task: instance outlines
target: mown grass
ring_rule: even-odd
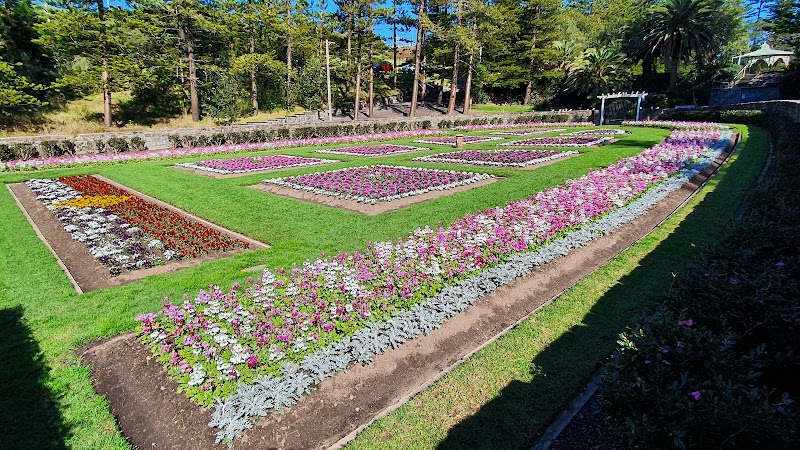
[[[552,304],[535,313],[496,342],[482,350],[390,415],[376,422],[349,444],[351,449],[456,449],[460,448],[513,449],[532,446],[537,436],[570,398],[576,394],[600,363],[612,352],[618,335],[635,316],[653,305],[670,287],[675,274],[685,269],[689,261],[698,255],[697,246],[711,242],[730,221],[766,161],[769,140],[764,130],[751,128],[739,150],[691,201],[653,232],[567,291]]]
[[[513,105],[483,104],[476,104],[472,106],[472,109],[477,111],[494,114],[511,113],[525,113],[534,111],[533,106]]]
[[[211,283],[226,286],[252,275],[241,270],[265,263],[268,267],[287,266],[318,255],[360,249],[370,240],[387,240],[402,236],[419,226],[445,224],[467,213],[507,203],[633,154],[660,141],[668,133],[664,130],[633,129],[633,134],[616,143],[596,149],[586,149],[581,156],[531,171],[483,167],[479,170],[506,177],[497,183],[373,217],[270,195],[247,187],[266,177],[258,174],[217,180],[170,168],[175,161],[157,161],[24,173],[7,173],[0,175],[3,184],[32,178],[84,173],[98,173],[236,231],[272,245],[269,249],[246,253],[169,274],[146,278],[125,286],[76,295],[52,255],[34,233],[6,189],[0,191],[0,303],[0,323],[8,325],[0,349],[9,349],[0,355],[0,410],[14,412],[0,416],[0,445],[15,448],[51,447],[47,442],[62,442],[70,448],[130,448],[116,425],[105,400],[94,392],[87,367],[83,367],[75,350],[94,339],[113,336],[134,328],[133,316],[159,309],[163,298],[192,294]],[[432,146],[430,151],[380,158],[363,158],[323,155],[343,161],[329,165],[275,172],[280,176],[375,163],[398,164],[466,170],[466,166],[412,162],[413,157],[445,151],[448,147]],[[401,427],[418,427],[406,435],[430,436],[423,442],[441,442],[446,422],[436,425],[419,416]],[[558,302],[546,318],[552,336],[580,321],[581,314],[564,311]],[[499,366],[487,372],[483,386],[502,386],[497,379],[518,377],[519,370],[506,371]],[[317,156],[309,147],[253,153]],[[23,368],[28,380],[35,380],[15,395],[9,386],[21,376],[17,368]],[[506,352],[527,354],[519,367],[530,367],[531,351],[513,344]],[[370,434],[386,427],[378,424],[353,445],[366,447]],[[49,417],[34,427],[26,423],[40,413]],[[459,417],[464,418],[476,409],[465,402]],[[567,389],[554,389],[554,399],[568,396]],[[584,376],[581,365],[570,371],[577,380]],[[413,416],[406,407],[395,415]],[[437,385],[433,390],[446,391],[445,385]],[[491,148],[489,143],[469,148]],[[483,402],[493,391],[487,387]]]

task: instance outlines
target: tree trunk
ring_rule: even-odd
[[[412,96],[409,114],[412,118],[416,116],[416,109],[418,96],[420,73],[421,47],[424,31],[422,21],[422,16],[425,10],[425,0],[420,0],[418,16],[419,17],[418,24],[417,39],[415,53],[415,69],[413,86],[412,91]]]
[[[528,81],[526,85],[526,87],[522,105],[527,106],[530,101],[532,93],[532,81]]]
[[[459,63],[460,43],[457,36],[454,43],[454,65],[452,75],[450,97],[448,106],[447,115],[453,115],[455,111],[458,76]],[[461,14],[461,1],[458,0],[457,5],[457,26],[461,27],[462,23]]]
[[[190,38],[183,25],[179,24],[178,29],[179,37],[184,43],[186,49],[188,61],[188,75],[190,95],[190,107],[192,119],[195,123],[200,120],[200,112],[195,61],[193,43],[193,39]]]
[[[106,41],[106,29],[104,21],[105,11],[103,0],[97,0],[96,4],[98,9],[98,17],[101,26],[100,31],[100,50],[101,80],[103,96],[103,109],[104,125],[107,129],[112,127],[111,93],[109,77]]]
[[[259,114],[258,94],[258,90],[256,72],[254,67],[251,71],[250,75],[251,81],[251,98],[252,102],[253,114],[255,116]],[[252,20],[250,19],[249,24],[250,55],[255,55],[255,34],[254,25]]]
[[[358,121],[360,113],[360,105],[361,83],[361,35],[359,32],[358,39],[356,61],[356,78],[355,89],[354,112],[353,121]]]
[[[443,74],[440,74],[439,90],[437,96],[437,106],[442,106],[443,102],[444,83]]]
[[[368,113],[370,119],[374,118],[374,70],[373,66],[374,50],[374,43],[371,35],[370,34],[369,57],[369,82]],[[372,31],[374,32],[374,26]]]
[[[393,88],[397,89],[397,61],[398,57],[397,34],[397,0],[393,0],[393,16],[394,18],[392,27],[393,31]]]
[[[427,56],[425,53],[425,49],[426,41],[423,37],[422,50],[422,60],[421,64],[420,85],[420,101],[423,106],[427,105],[426,104],[427,92]]]
[[[285,7],[286,5],[286,21],[287,25],[286,38],[287,45],[286,49],[287,69],[287,75],[286,96],[287,106],[291,106],[292,71],[292,49],[293,41],[291,33],[292,22],[291,19],[291,0],[286,0]]]
[[[670,76],[669,83],[670,89],[674,89],[677,85],[678,71],[680,59],[677,56],[670,61]]]
[[[464,114],[469,114],[471,109],[471,93],[473,74],[474,59],[475,55],[475,50],[471,48],[470,55],[468,65],[468,73],[466,81],[464,103],[464,108],[463,110]],[[476,32],[477,26],[477,21],[473,22],[472,30],[473,34]]]

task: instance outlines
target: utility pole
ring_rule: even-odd
[[[326,48],[326,64],[327,84],[328,114],[328,122],[332,121],[332,103],[331,80],[330,67],[329,40],[325,40]]]

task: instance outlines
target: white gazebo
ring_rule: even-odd
[[[599,125],[603,125],[605,117],[605,105],[606,99],[625,98],[637,98],[636,119],[637,123],[640,119],[641,104],[645,97],[649,94],[646,92],[637,92],[633,93],[625,92],[621,92],[601,95],[596,98],[601,99],[601,112]]]
[[[757,62],[760,61],[764,61],[770,68],[774,68],[779,61],[783,61],[786,66],[788,67],[793,56],[793,52],[789,51],[773,49],[766,41],[758,50],[738,56],[738,64],[744,67],[743,72],[747,73],[749,68]]]

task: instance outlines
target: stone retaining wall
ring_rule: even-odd
[[[557,114],[568,114],[571,121],[596,122],[597,111],[592,110],[575,110],[571,111],[546,111],[517,114],[503,114],[464,116],[463,115],[426,117],[411,119],[406,118],[402,119],[364,120],[357,122],[305,122],[297,124],[254,124],[174,129],[133,132],[116,132],[70,135],[55,135],[12,137],[0,138],[0,144],[11,145],[18,143],[32,143],[38,150],[42,141],[72,141],[75,145],[77,153],[95,153],[98,142],[105,142],[114,137],[129,140],[134,137],[138,137],[144,140],[147,149],[152,150],[171,148],[169,136],[208,136],[219,133],[246,132],[261,130],[286,129],[292,130],[298,128],[337,125],[366,124],[375,123],[382,124],[396,122],[413,122],[430,121],[433,128],[438,128],[440,121],[447,121],[482,118],[490,119],[495,118],[502,118],[505,123],[519,116],[541,116]]]

